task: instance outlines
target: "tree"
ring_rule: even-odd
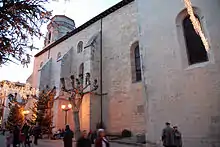
[[[75,125],[74,127],[75,137],[77,140],[80,136],[80,126],[79,113],[82,102],[85,95],[91,93],[96,90],[97,90],[98,86],[97,84],[97,80],[94,80],[94,83],[91,83],[90,78],[90,73],[86,73],[85,82],[85,87],[84,85],[83,78],[83,74],[79,75],[79,76],[80,77],[75,79],[73,75],[70,76],[71,81],[72,89],[67,89],[65,86],[65,79],[63,78],[59,79],[61,80],[62,88],[63,91],[68,93],[69,94],[70,94],[69,100],[72,105],[74,121]],[[88,90],[87,88],[91,88],[90,87],[92,88]]]
[[[22,98],[23,102],[26,102],[28,98],[38,95],[38,90],[34,88],[32,88],[30,84],[26,84],[17,82],[4,81],[0,81],[0,93],[4,96],[2,97],[6,97],[10,95],[12,96],[8,99],[12,102],[12,101],[17,99],[17,96],[20,96]]]
[[[10,109],[10,111],[7,122],[9,128],[10,128],[14,125],[20,125],[22,124],[24,120],[24,116],[23,112],[24,108],[30,97],[35,97],[37,93],[37,90],[33,88],[28,84],[19,83],[15,83],[7,81],[0,81],[0,96],[1,94],[3,98],[3,102],[0,105],[0,106],[2,110],[6,108],[6,109]],[[4,102],[6,98],[9,100],[8,106],[6,106]],[[20,97],[20,100],[17,99]],[[6,123],[5,121],[4,123]],[[1,116],[2,118],[2,115]]]
[[[43,129],[43,133],[51,134],[52,132],[52,118],[53,118],[51,110],[52,106],[53,107],[52,103],[53,104],[55,93],[55,86],[53,89],[47,92],[43,91],[41,91],[38,97],[38,100],[31,109],[33,113],[32,117],[32,121],[30,122],[34,123],[38,122],[39,124]]]
[[[36,125],[37,113],[37,102],[34,102],[32,107],[30,109],[32,113],[31,118],[28,120],[30,124],[34,125],[35,123]]]
[[[16,105],[11,106],[9,114],[7,121],[7,128],[12,129],[13,129],[14,124],[15,125],[19,125],[20,127],[23,123],[24,119],[24,115],[22,114],[23,110],[23,107],[18,106],[20,105],[14,104]]]
[[[28,50],[36,49],[33,45],[33,40],[35,36],[39,38],[43,36],[41,32],[40,27],[50,19],[51,13],[45,9],[43,5],[49,1],[47,0],[0,0],[0,56],[0,65],[9,62],[13,62],[14,59],[21,62],[20,63],[26,66],[30,61],[30,55],[28,54]]]

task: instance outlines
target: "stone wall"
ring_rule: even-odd
[[[134,83],[132,80],[131,65],[131,59],[130,57],[132,44],[138,41],[137,13],[137,8],[135,4],[131,3],[124,7],[111,14],[103,19],[103,93],[107,93],[107,95],[103,96],[104,104],[104,119],[107,126],[108,131],[113,132],[120,132],[124,129],[128,129],[135,133],[144,131],[144,127],[145,121],[144,116],[144,112],[138,112],[138,107],[143,106],[144,102],[142,91],[142,83],[138,82]]]
[[[39,90],[42,91],[40,90],[45,90],[48,85],[50,89],[51,88],[54,86],[51,86],[51,81],[50,83],[51,77],[51,67],[52,59],[50,59],[45,63],[43,64],[40,70],[40,81]]]
[[[147,113],[148,117],[147,126],[147,140],[153,142],[160,143],[160,139],[161,131],[166,121],[171,121],[172,124],[177,124],[183,136],[183,145],[189,147],[211,147],[220,145],[219,139],[220,135],[220,112],[219,98],[220,92],[220,68],[219,45],[220,31],[219,27],[220,25],[219,0],[214,0],[210,1],[204,0],[191,0],[194,7],[196,7],[200,12],[200,16],[203,28],[211,47],[209,53],[209,61],[204,63],[189,66],[187,62],[187,57],[185,45],[181,43],[184,38],[179,34],[181,23],[180,25],[176,24],[177,18],[176,18],[184,8],[184,3],[181,1],[172,0],[168,2],[159,0],[138,0],[139,19],[140,43],[141,49],[143,56],[143,65],[145,82],[147,89],[146,93],[147,101]]]
[[[32,82],[33,80],[32,86],[35,88],[39,88],[40,80],[40,71],[41,67],[40,66],[42,63],[45,64],[49,58],[48,59],[48,54],[49,52],[48,51],[46,52],[40,56],[34,59],[34,66],[33,73]]]

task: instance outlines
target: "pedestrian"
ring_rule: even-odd
[[[24,138],[24,143],[25,147],[26,147],[27,144],[28,146],[29,147],[30,147],[30,135],[29,137],[30,131],[29,133],[30,129],[30,127],[26,122],[23,126],[21,131],[24,135],[25,139]]]
[[[69,125],[66,125],[66,129],[65,129],[63,141],[64,141],[64,147],[72,147],[73,132],[70,128]]]
[[[64,130],[63,128],[61,131],[60,138],[63,139],[65,131]]]
[[[3,127],[2,135],[4,136],[6,131],[5,127],[4,129]]]
[[[177,126],[175,126],[173,127],[174,131],[174,141],[175,147],[182,147],[182,136],[180,131],[179,131]]]
[[[17,145],[20,145],[20,130],[18,126],[16,125],[15,124],[13,131],[13,147],[17,147]]]
[[[12,143],[13,139],[13,131],[10,130],[9,133],[6,133],[6,147],[10,147]]]
[[[95,141],[95,147],[110,147],[110,144],[107,138],[106,137],[104,129],[99,129],[98,132],[98,137]]]
[[[88,132],[88,137],[91,141],[92,144],[94,144],[97,134],[97,132],[95,130],[94,133],[91,129],[89,133]]]
[[[97,139],[97,131],[93,131],[92,138],[92,144],[95,144],[95,140]]]
[[[41,128],[39,124],[40,123],[37,123],[33,130],[34,140],[34,144],[37,145],[38,145],[38,140],[41,134]]]
[[[91,147],[92,145],[91,141],[88,137],[87,132],[85,129],[82,133],[82,136],[77,140],[77,144],[76,147]]]
[[[174,131],[172,127],[171,127],[169,122],[166,122],[166,127],[163,129],[162,134],[162,138],[163,146],[166,147],[174,147]]]
[[[3,124],[2,135],[4,136],[6,131],[6,127],[5,129],[6,123]]]

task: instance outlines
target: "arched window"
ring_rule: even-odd
[[[51,41],[51,32],[49,32],[48,37],[48,45]]]
[[[57,60],[59,60],[61,57],[61,52],[58,52],[57,56]]]
[[[77,46],[77,53],[79,53],[83,51],[83,42],[81,41],[80,40]]]
[[[141,67],[140,55],[139,44],[140,43],[136,42],[131,46],[131,62],[132,78],[132,82],[138,82],[142,80]]]
[[[43,62],[40,63],[40,69],[43,65]]]
[[[141,65],[140,56],[139,45],[137,45],[134,51],[135,57],[135,63],[136,77],[136,81],[141,81],[142,77],[141,79]]]
[[[188,15],[183,19],[182,23],[185,40],[187,53],[188,59],[189,66],[190,65],[194,64],[208,61],[208,57],[207,52],[200,37],[195,30],[190,19],[189,15]],[[199,21],[200,21],[198,16],[196,16]]]

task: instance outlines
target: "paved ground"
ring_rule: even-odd
[[[58,141],[56,140],[39,140],[39,144],[38,146],[34,146],[34,145],[31,147],[63,147],[63,142],[59,140]],[[0,147],[6,147],[5,144],[5,137],[1,135],[0,136]],[[114,143],[111,143],[111,147],[132,147],[134,146],[126,145],[118,144]]]
[[[5,142],[3,137],[2,136],[1,134],[0,137],[0,147],[5,147]]]

